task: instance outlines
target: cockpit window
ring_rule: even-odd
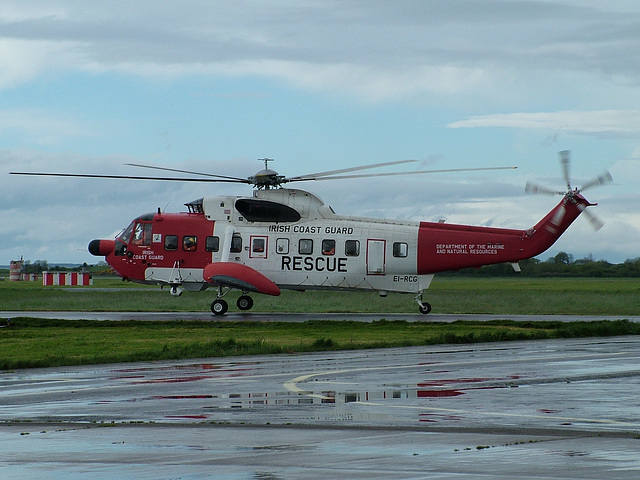
[[[137,223],[134,229],[133,234],[131,241],[133,244],[140,245],[151,245],[152,235],[152,223]]]
[[[144,236],[144,224],[139,223],[135,226],[132,240],[134,244],[142,244]]]
[[[123,232],[119,237],[122,242],[126,244],[129,243],[132,234],[135,226],[135,222],[132,222]]]

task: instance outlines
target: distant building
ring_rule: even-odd
[[[48,272],[44,271],[42,279],[44,286],[72,286],[93,285],[93,278],[89,272]]]
[[[22,272],[24,261],[22,256],[20,260],[12,260],[10,263],[10,281],[22,281]]]
[[[46,271],[42,272],[42,285],[61,285],[72,286],[93,285],[93,279],[91,274],[85,271],[81,272],[53,272]],[[20,260],[12,260],[10,263],[10,281],[38,281],[39,277],[38,273],[26,273],[29,262],[25,262],[22,256]]]

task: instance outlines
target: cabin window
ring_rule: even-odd
[[[408,247],[407,243],[399,242],[395,242],[393,245],[393,256],[396,257],[407,257],[408,255]]]
[[[250,258],[267,258],[268,241],[268,237],[264,236],[251,236],[251,251]]]
[[[298,248],[299,254],[304,254],[309,255],[313,253],[313,240],[311,239],[300,239],[299,242]]]
[[[235,202],[235,206],[238,212],[251,222],[295,222],[301,219],[300,214],[294,209],[286,205],[269,201],[257,199],[239,199]]]
[[[264,238],[254,238],[252,243],[252,252],[255,253],[264,253],[265,251],[265,245],[266,239]]]
[[[242,238],[238,235],[233,235],[231,242],[231,246],[230,251],[232,253],[240,253],[242,250]]]
[[[176,235],[166,235],[165,237],[164,244],[165,250],[170,251],[176,251],[178,248],[178,236]]]
[[[289,239],[285,238],[278,238],[276,241],[276,250],[278,254],[282,254],[284,255],[289,253]]]
[[[345,255],[348,256],[359,256],[360,250],[360,242],[357,240],[346,240],[345,243]]]
[[[187,235],[183,237],[183,250],[186,251],[195,251],[197,248],[197,237],[192,235]]]
[[[322,254],[325,255],[335,255],[335,240],[330,240],[324,239],[326,240],[322,240]]]
[[[219,250],[219,240],[220,240],[218,236],[207,236],[205,242],[205,250],[208,252],[218,252]]]

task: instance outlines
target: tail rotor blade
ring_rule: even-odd
[[[604,226],[604,222],[601,220],[594,214],[588,210],[585,205],[581,204],[577,204],[578,207],[589,221],[596,232]]]
[[[534,194],[538,194],[557,195],[557,194],[564,195],[564,192],[560,192],[540,185],[530,182],[527,182],[525,188],[526,193]]]
[[[582,192],[587,189],[591,188],[595,186],[604,185],[611,183],[613,179],[611,175],[607,170],[587,183],[586,183],[578,190]]]

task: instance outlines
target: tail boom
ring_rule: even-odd
[[[425,222],[420,223],[418,237],[418,274],[431,274],[440,272],[507,262],[515,262],[538,255],[551,247],[587,206],[593,205],[577,192],[574,196],[568,195],[538,223],[530,229],[521,230]]]

